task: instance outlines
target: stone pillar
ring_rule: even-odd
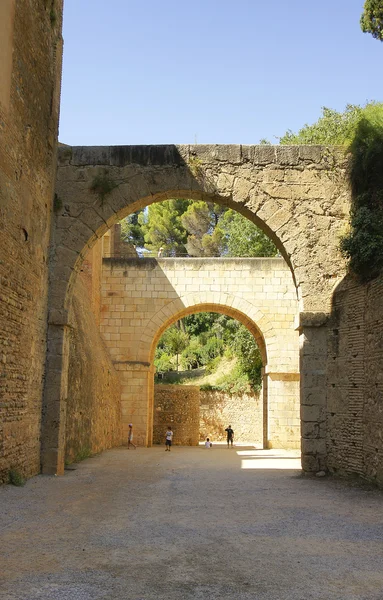
[[[263,449],[267,449],[268,447],[269,434],[268,427],[268,377],[263,366],[261,371],[262,381],[262,387],[261,394],[262,392],[263,410]]]
[[[150,363],[137,361],[117,361],[113,364],[120,375],[121,389],[121,405],[122,415],[123,443],[127,443],[128,427],[130,422],[133,423],[134,440],[138,445],[147,446],[152,446],[153,403],[154,385],[154,368]]]
[[[300,374],[292,372],[270,372],[266,368],[268,396],[268,436],[267,447],[272,448],[298,448],[300,447],[299,386]]]
[[[116,258],[121,256],[121,224],[117,223],[112,226],[110,232],[110,252],[111,256]]]
[[[52,311],[49,315],[48,325],[47,348],[46,375],[43,400],[42,421],[41,464],[41,470],[43,474],[54,475],[64,475],[64,469],[66,412],[68,381],[69,339],[68,312],[64,311]]]
[[[300,338],[301,401],[302,469],[307,472],[316,472],[327,469],[326,436],[326,381],[327,359],[327,313],[301,313],[299,326]]]

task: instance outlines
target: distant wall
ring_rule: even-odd
[[[56,153],[61,71],[62,41],[61,35],[62,15],[62,0],[55,0],[55,20],[51,19],[51,3],[34,0],[22,1],[0,0],[0,127],[1,131],[0,152],[0,481],[7,481],[9,468],[15,468],[25,476],[35,475],[40,469],[40,439],[43,381],[46,347],[48,251],[53,203],[53,186],[56,170]]]
[[[226,440],[226,435],[225,430],[230,423],[235,433],[235,441],[242,442],[250,442],[262,445],[263,441],[263,414],[262,397],[259,393],[253,394],[229,394],[217,391],[204,391],[200,390],[200,441],[205,440],[207,436],[213,441],[222,441]]]
[[[101,254],[100,243],[92,248],[83,266],[83,271],[76,280],[69,321],[70,329],[70,352],[67,410],[65,460],[70,462],[91,453],[95,453],[122,444],[121,394],[119,377],[111,361],[99,331],[100,294],[97,288],[100,282]]]
[[[328,466],[330,471],[345,474],[358,474],[383,486],[383,294],[383,275],[367,285],[362,285],[348,277],[338,286],[334,295],[332,316],[329,323],[327,393],[327,411],[325,417],[327,424],[327,440]]]
[[[153,443],[158,444],[165,444],[165,434],[168,424],[172,427],[174,434],[173,443],[176,445],[187,445],[194,446],[198,445],[199,439],[199,416],[200,410],[199,387],[195,386],[159,385],[154,385],[154,407],[153,430]]]

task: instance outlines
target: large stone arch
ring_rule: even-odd
[[[264,230],[275,243],[292,270],[301,302],[301,311],[329,310],[331,306],[331,291],[335,282],[341,279],[345,272],[345,266],[338,249],[340,233],[344,227],[350,207],[350,193],[346,175],[347,163],[343,150],[325,148],[318,146],[307,147],[241,146],[167,146],[82,147],[60,147],[56,191],[57,214],[54,228],[51,277],[52,307],[60,310],[70,302],[70,289],[85,252],[119,219],[146,206],[169,198],[182,197],[214,201],[237,210]],[[106,176],[115,186],[104,198],[90,190],[96,178]]]
[[[311,339],[309,352],[323,353],[323,335],[318,346],[312,341],[316,336],[315,328],[323,323],[316,313],[328,314],[331,303],[331,291],[335,282],[343,276],[346,267],[338,251],[338,238],[347,218],[350,202],[350,195],[345,174],[347,165],[341,150],[318,147],[230,146],[169,146],[79,147],[62,147],[59,153],[54,220],[51,245],[48,344],[43,413],[42,457],[43,473],[62,472],[63,427],[67,381],[68,342],[66,332],[72,288],[85,253],[116,221],[142,207],[172,197],[183,197],[211,200],[236,209],[262,228],[274,241],[292,270],[300,302],[300,310],[304,315],[301,326],[306,328]],[[324,462],[325,451],[323,434],[319,442],[313,442],[309,434],[310,470],[317,468]],[[110,193],[91,192],[97,177],[110,182]],[[315,379],[311,378],[309,402],[321,402],[322,390],[315,391]],[[311,369],[307,360],[302,372],[310,377]]]

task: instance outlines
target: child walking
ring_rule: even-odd
[[[166,446],[165,451],[169,451],[169,453],[171,449],[173,434],[172,429],[169,425],[166,434]]]

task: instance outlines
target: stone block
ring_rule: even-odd
[[[282,165],[293,166],[298,164],[299,160],[299,146],[276,146],[276,160],[278,164]]]

